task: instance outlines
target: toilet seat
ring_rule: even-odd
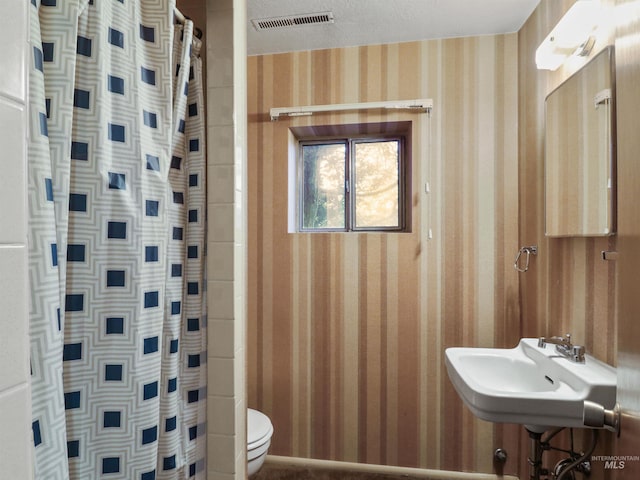
[[[249,452],[258,448],[264,444],[270,441],[274,429],[269,418],[264,414],[258,411],[249,408],[247,416],[247,448]]]

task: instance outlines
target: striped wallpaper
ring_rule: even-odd
[[[616,251],[617,237],[557,238],[545,238],[544,186],[544,98],[574,72],[611,42],[611,32],[601,31],[590,56],[583,59],[574,58],[555,72],[536,70],[534,59],[536,48],[575,0],[543,0],[519,32],[518,62],[519,114],[519,228],[520,240],[523,245],[538,245],[539,252],[530,271],[520,277],[520,293],[523,336],[547,336],[571,333],[576,343],[586,346],[587,352],[612,365],[617,365],[617,351],[616,262],[602,260],[601,251]],[[602,432],[595,455],[612,455],[613,434]],[[608,477],[602,463],[594,463],[590,479],[596,480]],[[519,459],[521,478],[528,474],[526,448]],[[546,465],[553,467],[559,456],[547,455]],[[579,447],[587,443],[589,436],[583,442],[579,435],[575,443]],[[521,441],[526,447],[528,440],[523,431]],[[568,448],[568,440],[565,434],[561,439]]]
[[[458,345],[513,346],[521,335],[517,274],[511,265],[518,248],[517,34],[248,57],[249,147],[248,403],[270,415],[275,428],[271,452],[278,455],[491,473],[493,448],[505,447],[512,456],[504,473],[515,472],[520,448],[520,428],[512,426],[496,426],[478,420],[464,407],[447,378],[443,358],[444,348]],[[287,201],[288,131],[290,127],[391,121],[412,121],[412,233],[399,234],[287,234]],[[431,117],[407,113],[331,114],[270,122],[268,112],[271,107],[409,99],[432,98],[435,106]],[[432,194],[423,193],[428,180]]]
[[[601,260],[601,251],[616,250],[617,236],[598,238],[545,238],[544,233],[544,98],[578,68],[601,50],[610,38],[599,38],[590,56],[577,64],[568,64],[555,72],[537,71],[533,60],[537,46],[572,4],[574,0],[543,1],[519,32],[519,112],[520,134],[519,152],[520,162],[520,237],[523,244],[538,244],[540,252],[534,268],[520,279],[524,335],[549,335],[573,333],[576,343],[585,345],[588,352],[611,364],[616,364],[615,263]]]
[[[640,147],[640,138],[638,134],[638,112],[640,108],[640,25],[640,3],[626,0],[616,0],[616,8],[623,12],[616,33],[617,90],[618,108],[617,112],[618,144],[618,241],[617,248],[619,252],[617,301],[618,309],[618,382],[617,399],[622,407],[621,435],[616,441],[614,450],[609,450],[616,455],[638,456],[640,451],[640,341],[640,323],[638,317],[640,310],[640,297],[638,293],[638,274],[640,267],[640,218],[638,214],[637,200],[640,187],[640,163],[637,158]],[[624,469],[618,471],[611,477],[617,479],[640,478],[640,461],[627,461]]]
[[[574,0],[544,0],[517,34],[249,57],[249,249],[248,402],[271,415],[275,428],[273,454],[480,472],[494,472],[491,455],[495,447],[506,448],[510,456],[503,472],[528,476],[529,440],[521,427],[489,424],[475,419],[464,407],[447,379],[442,357],[444,349],[453,345],[514,346],[519,337],[570,333],[595,356],[615,366],[617,353],[616,263],[601,261],[601,250],[616,250],[617,238],[545,238],[544,232],[544,97],[580,66],[573,63],[553,73],[535,70],[534,50]],[[381,121],[413,120],[413,228],[411,234],[287,234],[287,225],[288,127]],[[335,115],[269,122],[270,107],[401,99],[433,98],[435,106],[431,119],[408,115]],[[539,252],[528,273],[518,276],[511,266],[518,247],[538,244]],[[612,438],[604,436],[596,453],[611,452]],[[599,38],[592,56],[610,40]],[[425,181],[431,182],[432,194],[423,194]],[[603,478],[603,469],[595,469],[591,478]]]

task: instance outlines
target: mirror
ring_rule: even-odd
[[[545,101],[546,112],[545,139],[545,234],[552,237],[577,236],[607,236],[615,233],[615,125],[614,51],[613,47],[608,47],[599,53],[588,63],[548,95]]]

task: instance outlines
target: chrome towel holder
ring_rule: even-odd
[[[538,251],[538,247],[535,245],[530,246],[524,246],[520,248],[516,256],[514,263],[514,268],[519,272],[523,273],[528,271],[530,264],[530,255],[537,255]],[[524,266],[522,267],[520,266],[521,260],[521,256],[525,253]]]

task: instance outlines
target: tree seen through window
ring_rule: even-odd
[[[341,231],[360,230],[402,230],[404,222],[402,216],[403,171],[402,138],[388,138],[378,139],[358,138],[320,142],[301,142],[300,231],[312,231],[335,230]]]

